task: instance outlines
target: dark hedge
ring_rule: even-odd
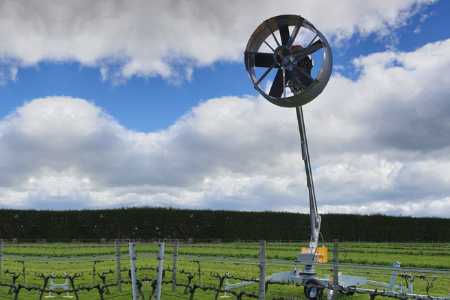
[[[123,209],[63,211],[23,210],[0,210],[0,238],[7,239],[30,240],[45,239],[49,241],[92,240],[122,238],[143,239],[147,240],[164,238],[171,239],[192,239],[200,241],[215,240],[229,241],[244,240],[307,240],[309,235],[309,220],[307,215],[281,212],[252,212],[197,210],[185,210],[165,208],[125,208]],[[322,232],[325,240],[337,239],[344,241],[409,242],[413,241],[424,242],[450,242],[450,219],[401,217],[377,215],[357,215],[327,214],[322,216]]]

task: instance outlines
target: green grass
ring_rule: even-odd
[[[19,277],[18,282],[28,287],[42,285],[42,279],[38,277],[39,273],[48,274],[79,273],[83,275],[75,281],[77,286],[91,286],[101,281],[98,277],[92,278],[93,260],[98,260],[95,266],[97,273],[115,269],[114,255],[115,251],[113,244],[48,243],[50,244],[7,244],[4,249],[1,283],[10,283],[11,277],[3,271],[21,272],[22,268],[21,260],[25,261],[26,277]],[[205,244],[180,245],[178,269],[195,274],[193,282],[202,286],[218,286],[218,280],[212,274],[224,274],[228,272],[232,275],[244,278],[258,278],[257,256],[258,252],[258,243],[233,243]],[[341,263],[391,266],[394,261],[400,261],[403,267],[450,269],[450,244],[440,243],[339,243],[339,259]],[[293,260],[304,243],[268,243],[266,252],[268,260],[267,273],[293,270]],[[137,244],[138,267],[155,267],[158,245],[154,243]],[[303,288],[292,286],[278,286],[274,285],[269,287],[267,299],[283,297],[287,299],[303,298]],[[365,276],[373,280],[388,282],[390,275],[390,270],[356,269],[344,266],[341,271],[346,274]],[[432,295],[448,295],[450,291],[450,274],[440,274],[431,291]],[[122,293],[118,292],[116,287],[110,288],[110,293],[105,295],[105,299],[116,299],[120,300],[131,299],[129,285],[124,284]],[[164,285],[162,299],[188,299],[188,295],[183,293],[183,288],[179,287],[174,294],[169,285]],[[80,300],[99,299],[98,292],[93,290],[80,293]],[[38,299],[38,292],[22,290],[19,295],[19,299]],[[122,258],[122,268],[129,268],[127,245],[123,244],[121,248]],[[211,292],[196,291],[195,299],[213,299],[215,293]],[[426,281],[415,279],[415,291],[425,294]],[[166,268],[170,268],[171,261],[172,245],[166,245]],[[138,277],[155,278],[155,270],[140,271]],[[3,287],[0,290],[0,299],[13,299],[13,295],[8,294],[8,289]],[[318,266],[319,276],[326,276],[330,274],[329,266]],[[146,299],[151,288],[149,283],[144,283],[143,288]],[[178,282],[187,283],[186,274],[177,274]],[[257,284],[243,289],[249,292],[256,292]],[[358,295],[347,298],[356,299],[368,299],[367,295]],[[108,274],[107,282],[114,283],[115,274]],[[198,265],[194,260],[200,260],[201,278],[197,275]],[[127,279],[127,273],[125,270],[122,274],[123,279]],[[171,279],[171,273],[167,273],[166,280]],[[230,279],[228,283],[238,282]],[[60,296],[53,299],[65,299]]]

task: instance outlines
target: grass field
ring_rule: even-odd
[[[87,288],[102,283],[99,274],[103,273],[106,282],[113,284],[115,280],[114,244],[38,243],[36,244],[6,244],[3,250],[2,284],[10,284],[12,280],[12,273],[24,273],[17,278],[17,283],[29,288],[37,288],[43,285],[43,276],[52,274],[59,275],[67,274],[72,275],[77,273],[81,276],[74,281],[76,287]],[[340,270],[346,274],[365,276],[372,280],[388,282],[391,272],[388,268],[361,268],[354,265],[376,265],[390,267],[394,261],[401,261],[402,267],[415,268],[432,268],[441,272],[427,273],[426,280],[415,279],[415,293],[426,293],[427,280],[431,282],[431,277],[436,276],[429,294],[445,296],[450,294],[450,252],[450,244],[436,243],[339,243],[339,252]],[[218,287],[219,277],[228,273],[232,276],[249,279],[258,278],[258,243],[245,243],[208,243],[182,244],[179,249],[177,283],[187,284],[189,273],[193,276],[192,283],[204,287]],[[267,275],[275,272],[292,270],[294,266],[293,261],[304,243],[273,243],[267,243]],[[155,243],[137,243],[139,279],[156,279],[156,254],[159,246]],[[303,299],[303,287],[284,285],[269,285],[267,299]],[[164,285],[161,299],[189,299],[189,293],[184,293],[184,287],[178,287],[174,293],[169,283]],[[123,284],[122,292],[118,292],[117,287],[110,287],[108,292],[104,294],[104,299],[130,299],[130,284]],[[127,246],[124,242],[121,247],[122,280],[128,281],[129,258]],[[100,299],[98,290],[92,289],[88,291],[82,291],[79,295],[81,300]],[[19,293],[19,299],[39,299],[39,292],[35,290],[28,291],[24,288]],[[204,291],[197,289],[193,299],[214,299],[215,291]],[[171,269],[173,245],[167,243],[166,250],[165,269]],[[14,299],[14,293],[8,293],[8,287],[1,287],[0,298],[7,299]],[[330,275],[330,265],[318,265],[318,273],[322,276]],[[147,300],[151,290],[150,282],[144,280],[142,290]],[[251,293],[257,291],[257,283],[241,290]],[[346,296],[353,299],[369,299],[367,295]],[[424,274],[427,270],[412,270],[410,274]],[[172,274],[167,271],[165,281],[171,280]],[[225,283],[232,284],[239,280],[227,279]],[[62,283],[65,279],[57,279],[54,283]],[[68,299],[55,295],[55,299]],[[219,292],[219,297],[229,296]],[[241,299],[250,299],[248,296]]]

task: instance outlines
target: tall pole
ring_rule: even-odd
[[[3,253],[4,243],[3,239],[0,239],[0,280],[2,279],[3,267]]]
[[[297,105],[296,110],[297,118],[299,129],[301,144],[302,154],[302,158],[304,162],[309,196],[310,220],[311,231],[310,238],[310,243],[309,247],[311,253],[315,253],[319,241],[320,225],[321,221],[320,216],[318,213],[314,185],[309,153],[308,145],[302,107],[298,106]]]
[[[265,292],[266,268],[265,259],[266,261],[266,242],[263,240],[260,241],[259,262],[259,267],[260,271],[259,278],[259,285],[258,300],[264,300],[265,298]]]
[[[164,259],[165,243],[163,242],[161,242],[159,246],[158,263],[158,268],[157,283],[156,296],[156,300],[160,300],[161,299],[162,281],[163,277],[162,279],[164,264]]]
[[[130,241],[129,246],[130,266],[131,277],[132,289],[132,300],[138,300],[138,290],[137,285],[136,266],[136,258],[137,260],[136,254],[135,243]]]
[[[121,255],[120,242],[117,238],[115,241],[115,249],[116,267],[116,282],[119,293],[120,292],[122,291],[121,284]]]
[[[172,269],[172,291],[174,292],[176,291],[177,281],[176,283],[177,277],[177,261],[179,244],[178,240],[176,240],[174,246],[172,261],[173,264]]]

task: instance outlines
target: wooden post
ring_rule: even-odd
[[[198,260],[193,260],[193,262],[197,264],[197,268],[198,280],[200,285],[202,284],[201,277],[201,264],[199,260],[197,259]]]
[[[119,293],[120,292],[122,291],[121,284],[121,255],[120,242],[117,238],[115,241],[115,249],[116,267],[116,282]]]
[[[138,300],[138,289],[137,285],[136,266],[136,259],[137,259],[136,255],[135,242],[131,241],[133,242],[129,242],[129,246],[130,266],[131,277],[132,291],[132,300]]]
[[[2,278],[3,268],[3,253],[4,243],[3,239],[0,239],[0,282]]]
[[[165,243],[163,242],[162,241],[159,245],[159,253],[157,258],[158,260],[158,267],[156,294],[156,300],[160,300],[161,298],[162,282],[163,278],[162,278],[164,266],[163,264],[164,262],[164,257]]]
[[[20,262],[22,265],[22,273],[23,283],[26,284],[26,272],[25,261],[25,257],[22,257],[22,260]]]
[[[175,292],[176,290],[177,269],[177,261],[179,244],[178,240],[176,240],[174,245],[172,261],[173,265],[172,268],[172,291]]]
[[[258,300],[264,300],[265,298],[265,289],[266,269],[266,242],[262,240],[261,242],[260,240],[259,262],[259,268],[260,272],[259,277],[259,287]]]
[[[97,261],[94,255],[94,259],[92,269],[92,284],[95,285],[96,281],[96,267]]]

